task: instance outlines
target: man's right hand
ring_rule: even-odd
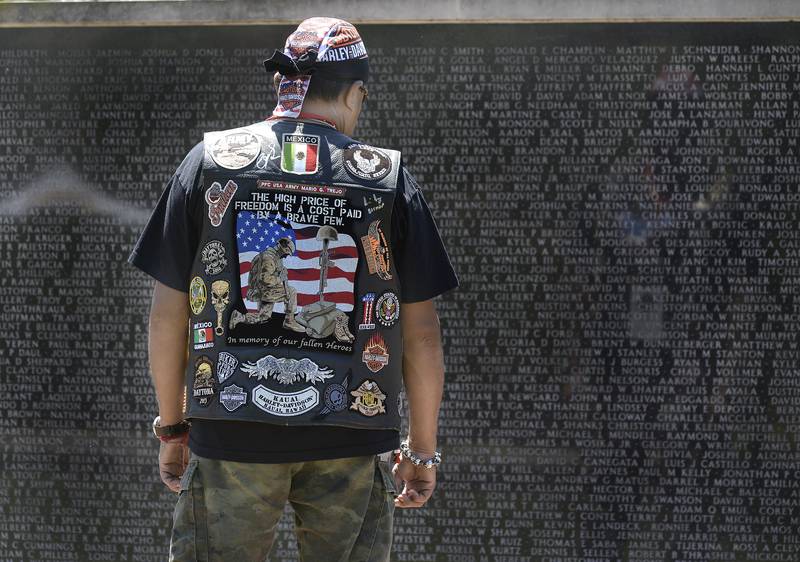
[[[188,443],[183,439],[178,439],[173,441],[160,443],[159,458],[159,470],[160,476],[165,485],[173,492],[180,493],[180,482],[189,460],[189,450]]]

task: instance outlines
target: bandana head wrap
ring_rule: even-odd
[[[334,80],[362,80],[366,82],[369,70],[367,53],[363,42],[355,26],[341,19],[322,17],[315,17],[304,20],[293,33],[287,38],[283,52],[276,50],[270,58],[263,62],[268,73],[280,72],[282,78],[278,88],[278,101],[272,116],[295,118],[299,115],[313,75]]]

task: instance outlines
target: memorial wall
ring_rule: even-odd
[[[798,138],[800,134],[800,47],[795,23],[705,23],[360,25],[371,59],[370,96],[357,136],[367,142],[400,149],[431,206],[462,285],[437,300],[445,344],[447,384],[439,437],[444,459],[435,496],[422,511],[397,511],[394,561],[800,561],[800,370],[800,259]],[[126,263],[127,255],[174,169],[204,132],[248,124],[269,116],[275,99],[261,63],[295,26],[248,26],[0,29],[0,291],[4,335],[0,348],[0,560],[164,560],[175,497],[160,484],[156,464],[157,444],[148,428],[157,409],[147,369],[146,330],[152,280]],[[296,559],[288,510],[270,560]]]

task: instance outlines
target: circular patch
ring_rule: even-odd
[[[352,144],[344,150],[344,167],[351,175],[362,179],[371,180],[379,180],[387,176],[391,170],[392,165],[391,160],[388,155],[381,150],[364,144]]]
[[[203,247],[201,254],[201,260],[205,265],[205,272],[209,275],[217,275],[227,266],[227,260],[225,256],[225,249],[221,241],[215,240],[211,240]]]
[[[324,392],[324,401],[326,408],[333,412],[338,412],[346,409],[348,404],[347,391],[343,384],[333,383],[326,388]]]
[[[197,276],[191,280],[189,291],[189,295],[190,307],[194,315],[198,315],[202,312],[207,300],[207,291],[206,286],[201,277]]]
[[[261,140],[255,135],[247,131],[241,130],[229,133],[216,141],[210,149],[210,153],[214,161],[223,168],[237,170],[247,166],[256,160],[261,150]]]
[[[375,314],[378,322],[385,327],[390,327],[399,319],[400,309],[400,305],[399,300],[393,292],[386,291],[377,299],[375,307]]]

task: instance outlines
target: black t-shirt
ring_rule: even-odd
[[[287,427],[268,423],[193,419],[189,444],[192,451],[203,457],[243,462],[277,463],[327,459],[374,454],[393,449],[399,446],[399,433],[393,430],[369,430],[330,426]],[[204,147],[202,140],[189,152],[170,179],[128,260],[132,264],[165,285],[183,292],[188,292],[190,272],[197,248],[203,215],[201,172]],[[458,286],[458,281],[428,206],[416,181],[401,163],[402,168],[392,218],[391,245],[401,288],[400,301],[406,303],[428,300]]]

